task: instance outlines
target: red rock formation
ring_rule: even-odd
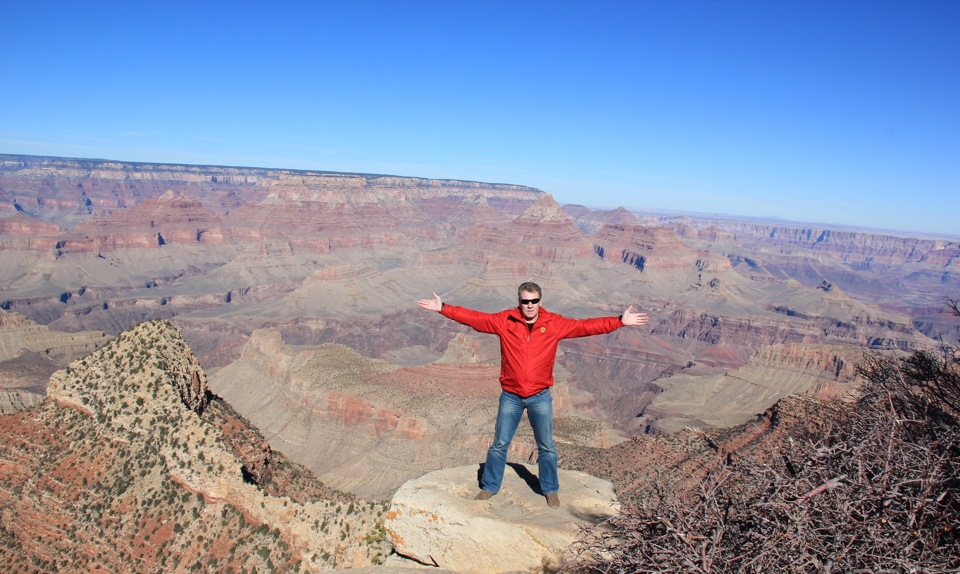
[[[30,236],[33,235],[52,235],[58,232],[59,228],[56,224],[32,219],[20,213],[18,213],[7,219],[0,219],[0,235]]]
[[[58,245],[59,252],[64,253],[85,251],[103,253],[126,248],[158,248],[168,244],[196,244],[223,243],[228,235],[216,214],[204,209],[201,203],[169,191],[159,198],[144,200],[140,204],[102,219],[82,224],[61,236]]]
[[[637,225],[606,225],[594,235],[594,252],[602,258],[631,265],[644,272],[653,272],[693,267],[701,255],[678,239],[672,230],[665,228],[648,227]]]
[[[6,219],[0,219],[0,249],[7,250],[22,250],[39,251],[50,250],[54,248],[60,230],[57,224],[32,218],[21,213],[15,213]]]
[[[577,260],[589,257],[592,251],[590,244],[584,236],[573,224],[553,198],[547,195],[542,197],[519,216],[510,220],[488,221],[463,234],[463,242],[473,248],[474,260],[488,265],[493,262],[515,264],[522,266],[539,265]],[[518,268],[517,273],[522,276],[525,271]]]

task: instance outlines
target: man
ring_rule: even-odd
[[[576,320],[548,312],[541,304],[542,292],[537,283],[525,282],[518,287],[519,307],[491,314],[447,304],[434,292],[433,298],[417,301],[420,307],[434,311],[483,333],[495,334],[500,338],[501,354],[501,392],[493,442],[489,449],[481,480],[481,489],[474,499],[487,500],[499,491],[505,470],[508,449],[525,409],[532,427],[537,445],[540,487],[550,507],[559,508],[557,452],[552,437],[552,398],[549,388],[554,384],[553,369],[559,341],[563,339],[609,333],[623,326],[640,326],[647,323],[647,313],[633,312],[633,305],[629,306],[620,317],[606,317]]]

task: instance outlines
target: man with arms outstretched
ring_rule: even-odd
[[[623,326],[642,326],[648,321],[647,313],[633,312],[633,305],[629,306],[620,317],[606,317],[577,320],[550,313],[541,306],[542,289],[535,283],[525,282],[518,288],[519,306],[492,314],[447,304],[434,292],[433,298],[418,301],[420,307],[434,311],[483,333],[495,334],[500,338],[501,356],[501,392],[493,442],[489,449],[481,480],[481,491],[474,497],[478,500],[487,500],[499,491],[505,471],[507,452],[525,408],[533,430],[538,449],[539,478],[541,489],[551,507],[559,507],[558,458],[552,435],[552,398],[549,388],[554,384],[553,369],[559,341],[563,339],[609,333]]]

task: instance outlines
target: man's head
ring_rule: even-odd
[[[524,282],[519,286],[518,291],[519,307],[525,320],[530,321],[535,321],[538,316],[540,308],[542,292],[540,286],[535,283],[529,282]]]

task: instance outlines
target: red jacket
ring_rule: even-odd
[[[480,332],[499,335],[501,350],[501,369],[500,380],[503,390],[527,398],[553,385],[553,369],[559,341],[564,339],[609,333],[624,325],[619,317],[606,317],[576,320],[553,314],[541,308],[536,322],[531,332],[518,307],[495,313],[484,313],[453,305],[444,304],[440,314],[470,327]]]

